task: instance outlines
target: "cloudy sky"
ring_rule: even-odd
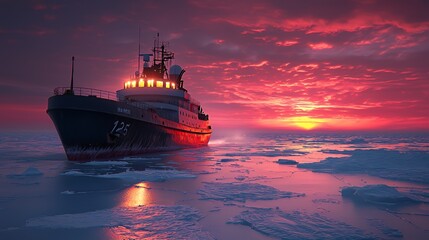
[[[68,86],[70,77],[70,59],[73,54],[76,58],[75,85],[114,91],[118,90],[136,69],[139,25],[141,29],[142,52],[149,52],[157,32],[176,54],[174,62],[186,69],[185,86],[194,97],[199,99],[210,118],[214,128],[238,127],[243,128],[364,130],[429,130],[429,1],[398,0],[374,1],[369,0],[351,1],[282,0],[210,1],[196,0],[178,1],[8,1],[0,0],[0,87],[1,129],[54,129],[46,113],[47,101],[56,86]]]

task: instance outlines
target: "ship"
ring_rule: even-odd
[[[176,150],[186,148],[207,146],[212,133],[212,129],[209,120],[209,115],[205,113],[199,101],[192,97],[184,87],[183,75],[186,71],[178,65],[171,65],[175,54],[168,50],[168,43],[159,41],[159,34],[155,41],[151,53],[141,53],[139,44],[137,71],[130,77],[116,93],[102,90],[82,87],[74,87],[74,57],[72,57],[71,78],[70,87],[58,87],[54,89],[54,94],[48,100],[47,113],[53,122],[63,146],[68,160],[75,161],[82,161],[98,159],[108,159],[120,157],[133,156],[153,152]]]

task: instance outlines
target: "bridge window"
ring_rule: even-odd
[[[169,88],[170,88],[170,82],[166,82],[166,86],[164,87]]]
[[[125,82],[124,88],[126,89],[131,87],[131,81],[126,81],[128,82]]]
[[[144,87],[144,80],[142,79],[140,79],[138,85],[138,87]]]
[[[156,87],[161,88],[163,87],[163,81],[156,81]]]
[[[154,80],[148,80],[147,83],[147,87],[154,87]]]

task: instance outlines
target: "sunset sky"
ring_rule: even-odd
[[[168,41],[170,48],[176,55],[174,62],[186,69],[184,86],[192,96],[200,100],[215,129],[228,128],[342,130],[429,130],[429,1],[373,1],[369,0],[355,1],[266,0],[256,1],[203,1],[197,0],[177,1],[4,1],[0,2],[0,129],[55,129],[46,112],[48,98],[56,86],[69,86],[71,56],[76,56],[75,85],[113,91],[119,90],[136,69],[139,25],[141,29],[142,52],[149,52],[155,35],[159,31],[161,40]]]

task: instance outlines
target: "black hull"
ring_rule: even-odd
[[[125,103],[95,97],[68,95],[60,95],[49,98],[47,113],[51,118],[57,130],[69,160],[80,160],[101,159],[139,154],[156,151],[163,151],[191,147],[207,146],[212,130],[187,127],[161,118],[153,111],[132,106]]]

